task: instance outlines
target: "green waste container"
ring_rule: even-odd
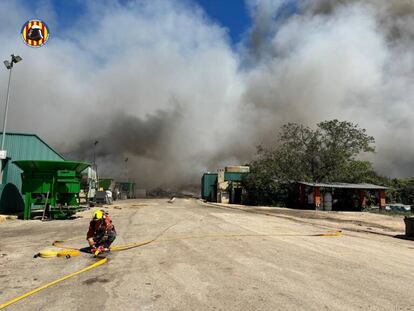
[[[409,237],[414,237],[414,217],[405,217],[404,222],[405,220],[406,232],[406,236]]]
[[[79,208],[79,199],[81,172],[89,166],[89,163],[70,161],[25,160],[21,160],[12,162],[23,171],[22,176],[22,193],[24,197],[24,219],[31,219],[31,210],[39,210],[48,209],[51,217],[57,219],[66,218],[76,213]]]

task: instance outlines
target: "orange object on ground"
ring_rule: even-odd
[[[316,207],[319,208],[321,204],[321,200],[320,187],[314,187],[314,202]]]

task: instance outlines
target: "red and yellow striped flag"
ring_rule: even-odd
[[[23,26],[21,31],[22,37],[24,41],[28,46],[35,47],[40,47],[44,45],[48,41],[49,37],[49,29],[43,21],[39,20],[28,20]]]

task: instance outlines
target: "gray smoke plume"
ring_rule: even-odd
[[[414,70],[414,61],[412,50],[414,43],[414,3],[410,1],[356,1],[317,1],[292,1],[290,8],[295,7],[289,16],[270,23],[266,21],[265,25],[271,25],[266,29],[260,28],[271,39],[266,41],[265,54],[261,53],[255,67],[249,71],[243,101],[245,114],[243,118],[252,122],[246,124],[255,135],[254,141],[261,140],[264,144],[274,142],[276,128],[288,121],[302,122],[311,125],[322,120],[335,118],[351,120],[358,123],[376,137],[378,153],[370,158],[381,173],[397,176],[405,176],[412,175],[414,170],[411,165],[413,150],[410,141],[414,129],[412,107],[414,93],[411,87]],[[252,6],[259,13],[262,6],[269,7],[267,2],[255,1]],[[271,13],[267,12],[267,16],[278,16],[282,6],[276,6],[276,12]],[[260,127],[250,126],[259,123]],[[252,42],[258,41],[253,37]]]
[[[26,47],[19,36],[20,27],[34,13],[17,1],[0,1],[1,39],[0,54],[5,58],[14,51],[25,59],[16,66],[13,78],[9,130],[20,132],[35,132],[70,159],[92,161],[94,141],[100,141],[96,147],[97,161],[101,175],[123,178],[133,177],[143,187],[187,185],[198,182],[202,172],[228,164],[244,164],[253,158],[256,144],[273,144],[280,126],[287,122],[301,122],[311,125],[323,120],[337,118],[357,122],[377,139],[377,153],[370,158],[380,172],[396,176],[406,176],[414,173],[411,163],[413,153],[410,138],[414,133],[413,91],[411,86],[414,76],[414,4],[410,1],[367,0],[331,1],[315,0],[291,1],[247,0],[253,23],[244,40],[236,48],[231,45],[226,29],[209,19],[199,6],[188,0],[178,1],[132,1],[122,4],[115,1],[89,2],[70,27],[63,30],[50,2],[42,2],[36,9],[35,16],[46,20],[51,30],[51,38],[47,45],[38,49]],[[0,72],[0,99],[4,97],[7,75],[6,69]]]

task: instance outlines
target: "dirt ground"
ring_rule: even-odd
[[[405,231],[404,217],[396,214],[386,214],[363,212],[341,212],[331,211],[331,212],[312,210],[304,210],[270,207],[262,207],[238,205],[229,204],[213,203],[213,206],[220,206],[233,209],[239,209],[247,212],[264,214],[270,216],[275,216],[289,219],[293,221],[306,223],[333,229],[338,230],[346,230],[358,232],[363,232],[374,233],[389,236],[403,235]]]
[[[5,310],[276,310],[414,310],[414,242],[394,237],[403,234],[404,228],[402,218],[362,213],[333,213],[266,208],[251,208],[240,206],[213,206],[189,199],[177,199],[172,205],[161,199],[123,201],[108,208],[118,232],[117,245],[159,238],[152,243],[138,248],[111,253],[106,264],[60,283],[9,306]],[[73,238],[68,244],[77,247],[85,246],[85,236],[92,211],[85,211],[73,220],[43,222],[37,221],[7,220],[0,224],[0,304],[65,275],[83,268],[97,261],[88,253],[72,259],[57,258],[45,259],[32,257],[40,250],[51,247],[52,241]],[[317,235],[342,229],[343,236],[319,236]]]

